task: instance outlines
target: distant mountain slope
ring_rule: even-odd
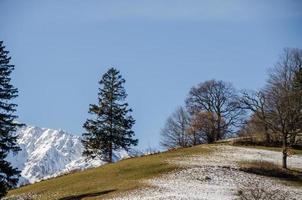
[[[82,146],[80,137],[68,133],[62,130],[56,130],[31,126],[27,126],[18,130],[17,133],[19,137],[18,142],[22,150],[16,155],[10,154],[7,160],[11,162],[13,166],[18,168],[21,172],[21,178],[18,184],[33,183],[48,178],[57,176],[70,171],[78,169],[83,169],[102,165],[104,162],[98,159],[85,161],[85,157],[82,156],[83,146]],[[124,151],[114,152],[114,160],[119,160],[128,157],[128,154]]]

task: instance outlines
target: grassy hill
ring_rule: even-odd
[[[142,180],[157,177],[168,172],[181,169],[179,165],[172,164],[171,160],[180,160],[186,162],[190,160],[193,154],[195,158],[199,158],[203,161],[196,164],[201,166],[197,169],[202,169],[204,162],[208,163],[215,162],[214,165],[219,167],[227,158],[223,154],[225,150],[232,149],[231,157],[236,155],[238,157],[244,156],[248,152],[256,156],[262,152],[261,160],[244,160],[238,163],[241,171],[248,173],[255,174],[265,177],[278,178],[275,180],[281,181],[286,185],[297,186],[301,189],[302,181],[302,174],[300,168],[286,171],[279,166],[273,163],[265,161],[265,158],[269,160],[273,157],[279,161],[279,153],[282,148],[254,146],[245,146],[245,148],[231,146],[226,142],[222,142],[218,144],[208,145],[201,145],[189,148],[181,149],[177,149],[157,154],[128,159],[96,168],[74,173],[51,179],[9,191],[8,196],[10,200],[17,200],[20,196],[27,200],[31,199],[52,200],[62,200],[106,199],[121,194],[127,191],[143,188],[147,186]],[[295,154],[300,156],[302,152],[301,150],[295,150]],[[216,152],[221,149],[222,156]],[[200,180],[193,176],[193,180]],[[198,186],[203,182],[197,182]],[[221,169],[227,169],[222,167]]]
[[[101,199],[111,197],[119,193],[142,187],[145,187],[140,180],[157,176],[170,171],[178,169],[179,167],[166,161],[178,157],[184,157],[199,154],[206,154],[210,152],[210,145],[202,145],[184,149],[178,149],[158,154],[134,158],[123,160],[116,163],[106,165],[93,169],[86,170],[81,172],[77,172],[48,180],[9,191],[8,196],[13,196],[20,195],[29,196],[34,199],[49,200],[57,199],[62,200],[89,199]]]

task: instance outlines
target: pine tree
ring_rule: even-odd
[[[9,52],[5,50],[5,46],[3,45],[3,41],[0,41],[0,198],[6,195],[7,191],[16,185],[18,181],[19,173],[20,173],[17,169],[12,167],[10,163],[5,160],[9,152],[17,152],[19,149],[16,142],[17,137],[15,133],[16,129],[21,125],[15,121],[17,117],[14,113],[17,105],[11,102],[11,100],[17,97],[18,90],[10,83],[11,80],[10,75],[14,69],[14,65],[9,64],[11,58],[7,56]]]
[[[135,121],[129,113],[133,111],[127,107],[129,106],[125,101],[127,95],[123,86],[125,81],[120,74],[120,72],[114,68],[111,68],[104,74],[99,82],[100,86],[98,96],[98,105],[90,105],[88,113],[96,115],[96,119],[88,119],[83,126],[87,132],[83,134],[83,139],[82,141],[85,148],[83,154],[92,158],[98,157],[108,162],[112,162],[113,151],[121,148],[128,151],[131,145],[137,145],[138,141],[137,139],[133,139],[134,133],[132,130],[132,126],[134,125]]]

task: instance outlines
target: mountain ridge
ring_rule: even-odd
[[[105,164],[105,162],[99,159],[88,159],[82,155],[84,147],[82,146],[81,137],[72,134],[60,129],[59,130],[46,128],[42,128],[35,126],[27,125],[17,130],[18,139],[17,142],[21,149],[15,156],[12,152],[8,155],[7,160],[12,163],[12,165],[21,171],[21,176],[18,185],[21,185],[38,182],[42,180],[57,176],[76,170],[81,170],[99,166]],[[114,161],[130,157],[126,150],[114,151]]]

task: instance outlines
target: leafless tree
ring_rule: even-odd
[[[161,142],[161,146],[162,146],[169,149],[172,148],[182,147],[186,147],[190,146],[190,142],[191,140],[189,135],[188,134],[188,130],[190,122],[189,121],[189,117],[187,112],[183,107],[179,107],[167,120],[164,128],[162,129],[161,134],[162,137]]]
[[[256,92],[252,91],[248,92],[249,91],[244,91],[241,100],[241,107],[244,109],[248,109],[252,111],[253,113],[247,125],[255,125],[258,130],[262,129],[264,129],[260,131],[265,134],[266,140],[266,144],[270,144],[271,142],[271,137],[268,124],[266,123],[267,119],[267,98],[265,92],[261,91]]]
[[[215,135],[216,137],[215,131],[217,131],[217,127],[218,123],[217,124],[218,117],[214,114],[216,113],[204,112],[198,112],[200,113],[196,113],[191,121],[191,129],[189,130],[193,130],[195,134],[196,140],[195,138],[193,139],[198,141],[198,143],[211,143],[215,142]],[[224,126],[224,121],[223,121],[219,124],[223,125],[220,127],[224,128],[222,127],[226,128],[225,124]],[[222,132],[226,132],[228,130],[222,130]]]
[[[228,133],[232,133],[234,129],[239,123],[245,110],[239,108],[238,96],[232,84],[221,81],[211,80],[202,83],[195,87],[190,90],[188,98],[186,100],[186,105],[191,115],[197,115],[202,112],[205,113],[211,113],[211,115],[216,117],[206,118],[212,122],[209,124],[214,124],[215,130],[211,132],[214,134],[214,141],[224,138]]]
[[[190,122],[191,122],[189,127],[187,131],[188,134],[190,139],[190,144],[193,146],[198,145],[204,143],[203,137],[200,135],[203,134],[196,125],[197,125],[195,120],[197,119],[191,119]]]
[[[280,60],[271,71],[265,88],[263,91],[255,93],[256,95],[243,94],[242,103],[249,109],[253,111],[266,126],[274,132],[280,134],[282,139],[283,147],[282,151],[283,155],[282,164],[283,168],[287,168],[287,163],[288,147],[292,145],[295,140],[297,134],[301,132],[302,120],[302,95],[301,90],[294,89],[294,81],[297,74],[302,68],[302,51],[297,49],[285,49],[283,54],[280,58]]]
[[[270,130],[267,125],[260,120],[256,114],[252,113],[251,115],[246,121],[240,128],[237,133],[239,137],[235,142],[246,144],[251,143],[249,144],[260,145],[265,145],[269,146],[273,145],[280,144],[280,138],[275,136],[278,134],[275,134],[271,131]]]

